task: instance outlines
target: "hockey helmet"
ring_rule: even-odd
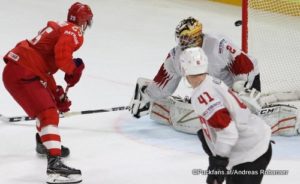
[[[77,25],[82,28],[83,32],[89,25],[89,28],[92,24],[93,15],[92,11],[88,5],[80,3],[81,2],[77,2],[73,4],[69,9],[67,18],[68,22],[71,22]]]
[[[208,72],[208,61],[207,57],[202,48],[198,47],[191,47],[193,48],[188,48],[183,51],[182,52],[180,55],[179,60],[180,58],[181,69],[184,76],[190,75],[194,75],[203,74]]]
[[[189,18],[184,19],[180,22],[176,28],[175,33],[175,38],[178,44],[182,49],[187,49],[185,48],[200,46],[200,44],[202,41],[202,23],[199,22],[199,21],[192,17],[187,17]]]

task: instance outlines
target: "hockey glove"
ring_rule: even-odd
[[[226,166],[228,165],[229,161],[230,160],[226,157],[214,156],[210,156],[209,159],[209,163],[207,181],[206,179],[207,184],[221,184],[224,182],[226,175],[227,171]]]
[[[55,95],[54,95],[56,103],[57,109],[58,107],[59,112],[64,113],[69,111],[70,110],[71,102],[66,95],[66,93],[65,93],[63,88],[61,87],[63,86],[57,86]]]
[[[257,114],[261,109],[261,104],[260,106],[259,101],[261,94],[259,91],[253,88],[254,89],[246,89],[238,94],[239,98],[244,102],[251,111],[253,113]]]
[[[65,80],[68,85],[68,86],[72,87],[80,80],[82,73],[83,69],[84,71],[85,66],[82,59],[80,58],[74,58],[73,61],[75,63],[76,67],[73,72],[73,74],[65,74],[64,80]]]
[[[246,81],[240,80],[235,82],[234,82],[232,86],[233,91],[236,91],[234,92],[239,93],[246,90],[247,89],[251,88],[250,87],[248,84],[247,86],[248,82]]]
[[[139,118],[148,114],[149,114],[150,105],[150,101],[146,100],[147,98],[145,93],[144,92],[146,88],[146,86],[142,86],[141,89],[139,85],[137,82],[136,86],[133,99],[132,100],[130,104],[130,109],[131,113],[134,117]]]

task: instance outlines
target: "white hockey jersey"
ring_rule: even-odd
[[[263,120],[254,114],[252,114],[248,108],[241,101],[234,92],[229,89],[223,82],[208,75],[199,86],[195,88],[191,99],[192,101],[192,105],[195,111],[199,115],[199,121],[202,125],[202,129],[207,143],[213,154],[229,158],[229,162],[228,169],[236,165],[247,162],[251,162],[255,160],[267,151],[271,136],[271,129]]]
[[[248,56],[242,52],[227,38],[223,36],[218,35],[204,34],[203,43],[202,47],[206,54],[208,58],[208,71],[210,75],[220,79],[225,82],[228,86],[232,87],[234,82],[240,80],[248,81],[251,85],[255,77],[259,73],[256,60]],[[160,69],[154,79],[154,82],[147,87],[146,92],[151,98],[155,100],[159,99],[164,98],[173,94],[177,87],[183,75],[181,72],[179,57],[182,51],[180,47],[176,45],[169,53],[165,61],[162,65]]]

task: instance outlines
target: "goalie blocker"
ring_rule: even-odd
[[[150,119],[162,124],[171,125],[175,130],[191,134],[197,134],[198,130],[202,128],[199,122],[198,117],[194,112],[189,100],[178,97],[171,96],[165,99],[151,101],[149,97],[145,94],[143,92],[142,88],[146,88],[151,80],[143,78],[139,78],[136,86],[135,93],[130,105],[132,114],[136,117],[140,117],[150,113]],[[298,108],[291,105],[300,104],[300,98],[299,91],[294,92],[278,93],[268,94],[262,95],[258,92],[254,90],[251,91],[247,90],[239,93],[239,96],[245,103],[249,107],[251,111],[266,121],[272,129],[272,135],[293,136],[299,134],[300,124],[300,117]]]
[[[149,115],[150,105],[151,107],[150,98],[147,94],[143,93],[147,86],[151,81],[150,79],[142,78],[138,78],[134,92],[134,94],[129,105],[130,109],[129,109],[131,113],[134,117],[139,118],[142,116]]]

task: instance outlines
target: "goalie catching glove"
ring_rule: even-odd
[[[133,116],[137,118],[139,118],[148,114],[149,114],[150,106],[151,108],[150,98],[145,92],[146,89],[148,84],[153,81],[143,78],[138,78],[134,92],[134,95],[130,103],[130,111]]]
[[[252,112],[256,114],[261,110],[261,106],[258,101],[259,101],[261,94],[259,91],[254,88],[250,89],[250,87],[247,81],[243,81],[241,80],[235,82],[232,87],[233,91],[235,91],[238,95],[240,99],[244,102],[251,111]]]
[[[250,89],[250,86],[247,81],[240,80],[235,82],[234,81],[232,88],[236,93],[239,93],[246,90],[246,89]]]
[[[261,107],[259,103],[258,104],[259,97],[260,99],[261,94],[260,92],[253,88],[254,89],[245,89],[245,90],[238,93],[239,98],[244,102],[251,111],[253,113],[257,114],[261,109]]]

